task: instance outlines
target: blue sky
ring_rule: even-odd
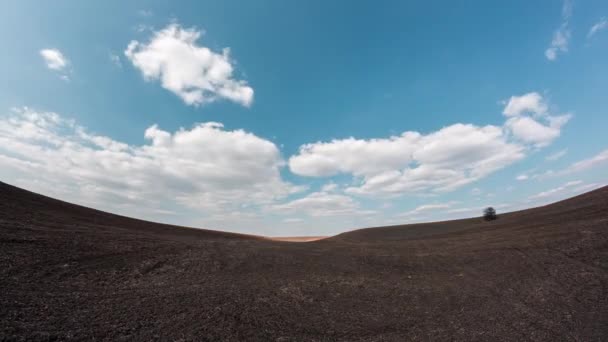
[[[0,180],[38,192],[116,213],[170,223],[266,235],[327,235],[359,227],[475,216],[487,205],[495,206],[499,213],[556,201],[607,184],[608,146],[605,130],[608,125],[608,4],[603,1],[518,1],[502,2],[472,1],[458,5],[445,2],[426,2],[276,1],[150,2],[8,1],[0,12],[0,38],[4,46],[0,67]]]

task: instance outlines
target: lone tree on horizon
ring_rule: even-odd
[[[486,221],[490,221],[495,220],[498,218],[496,212],[496,210],[492,207],[487,207],[483,212],[483,216]]]

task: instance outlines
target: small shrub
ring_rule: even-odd
[[[493,207],[489,207],[483,210],[483,216],[486,221],[489,221],[496,220],[498,217],[496,213],[496,211]]]

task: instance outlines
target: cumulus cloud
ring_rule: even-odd
[[[549,47],[545,51],[545,55],[548,60],[553,61],[557,59],[559,53],[566,53],[568,50],[569,43],[571,36],[571,30],[569,26],[569,21],[572,15],[572,4],[571,0],[564,0],[562,7],[562,22],[559,28],[554,32],[552,40]]]
[[[152,38],[147,42],[131,41],[124,53],[136,68],[140,70],[145,80],[159,80],[164,88],[176,94],[188,105],[201,105],[221,99],[226,99],[249,107],[253,102],[254,90],[244,81],[233,78],[234,66],[229,54],[230,50],[226,48],[219,54],[204,46],[199,45],[198,41],[203,33],[193,28],[186,29],[175,23],[169,25],[160,31],[154,32]]]
[[[547,123],[543,124],[529,117],[522,117],[512,118],[507,121],[506,125],[517,138],[525,142],[533,144],[539,147],[543,147],[548,145],[560,135],[562,126],[569,121],[571,115],[563,115],[565,116],[551,117],[547,117]]]
[[[608,20],[605,16],[596,23],[591,27],[587,35],[588,39],[592,38],[597,33],[606,29],[608,29]]]
[[[548,109],[548,105],[544,99],[543,99],[542,95],[536,92],[532,92],[519,96],[511,96],[504,109],[503,112],[504,115],[509,117],[518,116],[525,114],[543,115],[547,113]]]
[[[298,155],[292,156],[289,161],[290,168],[294,173],[306,176],[330,176],[342,173],[349,173],[360,179],[360,183],[345,189],[350,194],[377,194],[394,195],[412,191],[431,189],[440,190],[449,190],[469,183],[503,167],[523,157],[523,147],[507,142],[500,128],[492,126],[480,127],[470,125],[456,124],[427,135],[414,132],[406,132],[401,135],[387,138],[366,140],[353,138],[308,144],[301,147]]]
[[[272,203],[300,189],[282,180],[279,170],[284,163],[277,147],[272,142],[242,130],[227,130],[219,123],[210,122],[197,124],[191,128],[168,132],[155,125],[148,128],[144,135],[147,142],[141,145],[132,145],[90,132],[83,127],[54,113],[22,108],[0,117],[0,177],[23,187],[71,201],[103,209],[135,215],[134,209],[146,209],[148,213],[172,208],[196,210],[201,216],[219,215],[226,217],[234,211],[244,215],[255,208]]]
[[[399,168],[405,166],[410,162],[416,143],[420,138],[420,134],[416,132],[407,132],[399,136],[391,137],[387,139],[375,139],[367,140],[351,138],[340,140],[334,140],[329,143],[316,143],[304,145],[300,149],[300,155],[291,158],[289,163],[292,171],[298,174],[308,176],[330,176],[340,173],[351,173],[358,175],[380,172],[389,169]]]
[[[549,105],[539,93],[532,92],[519,96],[512,96],[506,104],[503,114],[509,118],[504,126],[518,139],[526,143],[532,144],[538,147],[543,147],[548,145],[560,135],[562,126],[566,124],[571,118],[571,114],[557,115],[549,115]]]
[[[349,174],[353,176],[353,184],[345,189],[348,194],[393,196],[422,191],[449,191],[478,180],[523,158],[530,147],[538,148],[548,145],[559,136],[561,128],[569,119],[569,115],[557,116],[549,115],[549,106],[539,93],[530,93],[519,96],[512,96],[506,105],[503,112],[508,118],[504,126],[480,126],[458,123],[427,134],[410,131],[405,132],[400,135],[375,139],[357,139],[353,137],[302,145],[298,153],[289,159],[290,170],[299,175],[313,177],[326,177],[342,174]]]

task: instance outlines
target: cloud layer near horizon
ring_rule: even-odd
[[[131,145],[89,132],[83,127],[52,112],[42,112],[24,108],[14,110],[0,121],[0,163],[4,179],[15,179],[18,184],[78,202],[114,210],[126,203],[136,203],[141,207],[163,209],[162,200],[176,201],[182,206],[195,209],[207,214],[222,213],[240,209],[242,205],[259,205],[272,202],[298,189],[281,178],[279,169],[283,163],[278,149],[274,143],[242,130],[225,130],[221,124],[212,122],[196,124],[190,129],[181,129],[172,133],[165,131],[154,125],[148,128],[144,135],[148,143],[141,145]]]
[[[397,136],[374,139],[350,138],[302,145],[299,151],[285,162],[277,145],[269,140],[239,129],[226,130],[220,122],[205,122],[171,132],[153,124],[143,132],[144,144],[130,144],[97,134],[58,114],[25,108],[15,109],[0,118],[0,176],[26,188],[63,199],[115,212],[145,217],[151,214],[169,215],[190,210],[205,218],[200,222],[224,222],[238,220],[255,220],[265,215],[278,216],[299,223],[303,217],[376,217],[378,209],[363,205],[363,197],[383,198],[454,190],[483,178],[525,157],[531,152],[548,145],[559,136],[561,127],[570,116],[549,114],[551,106],[537,92],[509,98],[502,110],[507,122],[502,126],[457,123],[426,134],[410,131]],[[330,180],[318,190],[308,190],[307,178],[300,178],[301,186],[285,179],[284,169],[287,165],[295,175],[327,179],[340,174],[351,175],[351,181],[339,185]],[[573,169],[585,169],[606,160],[603,152],[595,158],[573,165]],[[533,121],[529,129],[518,130],[511,120]]]

